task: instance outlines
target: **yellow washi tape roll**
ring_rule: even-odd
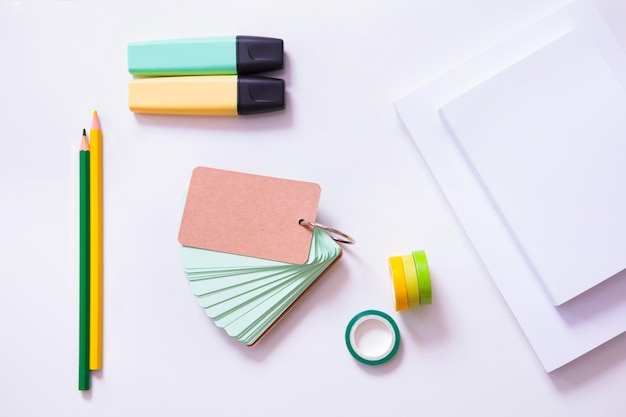
[[[420,295],[419,291],[417,270],[416,265],[414,259],[412,255],[401,255],[402,260],[404,269],[407,292],[408,304],[408,308],[411,309],[418,308],[420,305]]]
[[[393,256],[389,258],[390,273],[393,285],[394,302],[396,311],[406,310],[409,308],[407,290],[403,261],[401,256]]]

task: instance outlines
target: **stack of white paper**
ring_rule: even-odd
[[[560,305],[623,270],[626,265],[626,198],[626,165],[623,161],[626,149],[626,92],[615,77],[609,65],[589,37],[575,30],[558,39],[440,108],[441,117],[515,239],[555,304]]]
[[[546,370],[552,371],[626,330],[626,272],[626,198],[622,192],[626,187],[626,166],[621,160],[626,153],[626,58],[592,2],[579,1],[402,99],[395,106]]]

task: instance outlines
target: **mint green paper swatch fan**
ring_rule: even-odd
[[[254,345],[304,292],[341,256],[341,248],[326,232],[315,226],[308,259],[304,265],[279,262],[258,258],[184,246],[180,248],[183,267],[192,291],[200,305],[217,326],[222,328],[232,337],[247,345]]]
[[[208,316],[229,335],[247,345],[254,345],[298,299],[341,255],[342,251],[336,242],[353,243],[353,239],[336,230],[309,220],[316,218],[321,189],[319,184],[197,166],[193,171],[183,210],[178,236],[183,268],[193,293]]]

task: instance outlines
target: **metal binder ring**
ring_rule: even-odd
[[[315,222],[308,221],[304,219],[300,219],[298,222],[300,225],[313,227],[317,227],[323,230],[334,240],[341,243],[350,244],[354,244],[355,240],[351,237],[344,233],[338,230],[322,224]]]

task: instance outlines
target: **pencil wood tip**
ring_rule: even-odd
[[[83,133],[82,135],[80,147],[80,151],[89,151],[90,149],[89,144],[86,133],[85,129],[83,129]]]
[[[99,119],[97,111],[94,110],[91,127],[90,129],[93,130],[101,130],[100,122]]]

